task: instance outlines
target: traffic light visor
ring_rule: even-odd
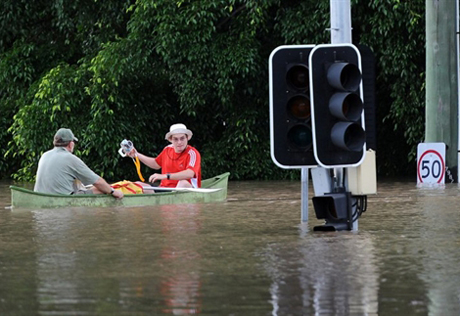
[[[351,121],[356,122],[360,119],[363,111],[363,104],[361,98],[357,94],[353,93],[344,92],[340,92],[334,94],[329,101],[329,110],[332,115],[341,120]]]
[[[316,215],[318,219],[334,220],[347,219],[348,205],[347,195],[344,193],[332,193],[327,195],[313,197],[312,200]]]
[[[344,150],[352,152],[358,152],[362,151],[365,141],[365,133],[361,126],[357,123],[345,122],[337,122],[333,127],[331,131],[331,139],[334,145]]]
[[[327,79],[330,85],[339,90],[344,91],[354,91],[358,89],[361,82],[362,77],[361,73],[359,69],[356,65],[348,63],[340,62],[335,62],[337,63],[332,63],[328,70],[327,75]]]

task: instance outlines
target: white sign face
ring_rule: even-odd
[[[419,184],[423,183],[434,184],[445,184],[445,173],[446,169],[445,162],[445,157],[446,145],[443,143],[421,143],[418,145],[417,172],[417,183]]]

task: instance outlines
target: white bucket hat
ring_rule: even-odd
[[[165,139],[169,141],[170,141],[171,136],[175,134],[185,134],[187,135],[187,139],[190,140],[193,134],[191,130],[187,129],[187,128],[184,124],[178,123],[179,124],[175,124],[171,125],[170,130],[165,136]]]

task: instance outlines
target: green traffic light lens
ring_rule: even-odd
[[[309,86],[309,72],[308,68],[304,65],[303,64],[299,64],[291,67],[288,71],[286,75],[286,78],[289,85],[294,88],[303,90],[308,88]]]
[[[288,106],[288,111],[292,117],[297,119],[306,120],[310,118],[311,112],[310,101],[308,97],[304,95],[297,95],[292,98],[288,101],[287,108]]]
[[[300,148],[306,150],[310,149],[312,146],[312,134],[311,130],[308,126],[299,124],[291,128],[288,132],[288,138],[291,144],[298,148]]]

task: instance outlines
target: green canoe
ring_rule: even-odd
[[[204,203],[217,202],[226,200],[229,173],[225,173],[211,178],[202,180],[202,188],[211,190],[196,190],[201,192],[183,190],[179,191],[155,193],[151,194],[127,195],[121,200],[117,200],[109,195],[64,195],[40,193],[20,187],[10,186],[11,192],[11,202],[13,208],[31,208],[35,209],[50,208],[83,207],[106,207],[129,206],[141,206],[169,204]]]

